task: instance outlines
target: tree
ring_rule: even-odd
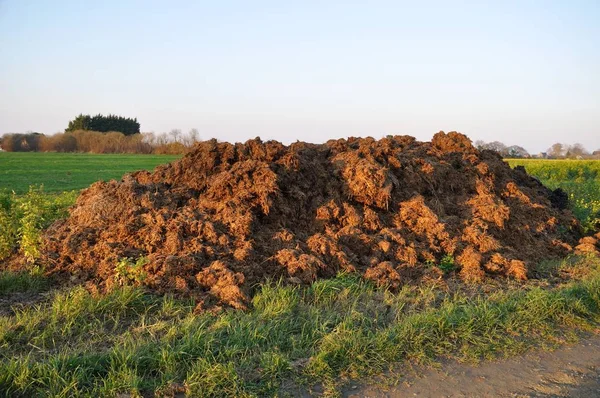
[[[143,138],[143,142],[144,142],[152,146],[154,145],[156,140],[156,136],[154,132],[149,132],[145,133],[142,133]]]
[[[501,142],[497,141],[489,142],[491,143],[486,143],[480,140],[476,142],[476,144],[477,148],[481,150],[490,150],[494,151],[498,153],[502,156],[508,156],[507,146]]]
[[[566,151],[565,152],[565,147],[563,144],[559,143],[554,143],[547,151],[548,157],[553,158],[560,158],[564,156]]]
[[[189,147],[193,146],[199,139],[199,132],[196,128],[192,128],[186,135],[182,135],[181,142],[184,146]]]
[[[480,150],[486,149],[483,147],[486,145],[485,141],[482,140],[478,140],[474,142],[475,147]],[[389,138],[393,137],[391,135],[387,137]]]
[[[69,132],[79,130],[91,130],[90,127],[91,117],[88,115],[79,114],[75,119],[69,121],[67,129],[65,129],[65,132]]]
[[[517,145],[514,145],[507,148],[507,156],[511,158],[526,158],[530,157],[530,155],[527,150],[522,147]]]
[[[9,134],[5,134],[2,138],[0,143],[3,150],[9,152],[34,152],[39,150],[39,146],[40,140],[43,136],[43,134],[33,132],[22,134],[23,133]]]
[[[156,146],[163,146],[167,144],[168,144],[169,140],[167,134],[163,132],[156,135],[155,138],[154,142]]]
[[[192,128],[189,133],[189,137],[191,141],[192,145],[193,144],[199,141],[199,137],[200,138],[198,129],[194,128]]]
[[[172,129],[169,133],[169,134],[172,138],[173,142],[179,142],[179,139],[181,135],[181,130],[179,129]]]
[[[125,135],[131,135],[140,133],[140,125],[136,118],[127,118],[110,114],[106,116],[99,114],[94,116],[80,114],[74,120],[70,121],[65,132],[70,132],[80,130],[88,130],[102,132],[119,132]]]
[[[569,148],[570,156],[572,158],[581,158],[585,156],[589,155],[589,153],[582,144],[578,143],[575,144]]]

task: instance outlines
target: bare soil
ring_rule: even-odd
[[[570,397],[593,398],[600,397],[600,334],[585,339],[576,344],[565,346],[553,352],[536,352],[507,360],[494,362],[486,362],[476,366],[453,363],[444,364],[439,370],[425,369],[415,370],[410,374],[397,380],[395,387],[381,387],[350,385],[342,395],[346,397],[387,397],[391,398],[412,397],[532,397],[547,398]]]
[[[50,293],[46,291],[36,292],[26,291],[28,292],[14,292],[4,295],[0,295],[0,316],[13,316],[16,311],[41,303],[46,300]]]
[[[500,276],[526,281],[534,264],[543,259],[559,257],[575,251],[582,228],[571,212],[565,209],[565,195],[551,191],[520,168],[511,169],[494,151],[478,151],[464,134],[439,132],[431,142],[419,142],[409,136],[339,139],[318,145],[299,142],[287,146],[275,141],[251,140],[243,144],[220,143],[215,140],[199,143],[182,159],[149,172],[143,171],[125,175],[121,181],[99,182],[82,192],[68,219],[56,222],[45,234],[41,264],[52,274],[77,283],[86,283],[90,289],[103,291],[131,279],[157,292],[175,292],[197,298],[200,310],[220,305],[245,309],[255,288],[269,278],[283,278],[287,283],[307,284],[318,278],[330,278],[340,271],[357,272],[377,283],[395,289],[405,283],[425,283],[446,277],[440,269],[431,265],[452,256],[462,279],[473,283]],[[145,257],[143,270],[130,270],[137,275],[122,275],[115,265],[124,258],[136,259]],[[590,237],[582,251],[598,250],[598,239]]]

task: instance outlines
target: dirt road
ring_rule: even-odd
[[[585,339],[574,345],[566,346],[552,352],[535,352],[524,356],[496,362],[486,362],[476,366],[452,363],[444,364],[440,370],[427,370],[420,372],[418,376],[408,375],[399,380],[397,385],[393,387],[349,386],[344,392],[343,396],[348,397],[479,397],[570,397],[595,398],[600,397],[600,334]]]

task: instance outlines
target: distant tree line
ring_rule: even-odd
[[[480,140],[475,142],[476,147],[481,150],[491,150],[497,152],[502,156],[512,158],[527,158],[531,157],[528,151],[524,148],[520,146],[516,145],[508,146],[501,142],[497,141],[489,142],[487,143]]]
[[[480,140],[475,142],[475,146],[481,150],[491,150],[499,153],[502,157],[509,158],[530,158],[569,159],[600,159],[600,149],[593,152],[587,151],[583,145],[579,143],[571,145],[556,143],[551,146],[546,152],[542,152],[538,154],[530,154],[523,147],[516,145],[508,146],[503,143],[498,141],[486,142]]]
[[[562,159],[600,159],[600,149],[592,152],[589,152],[582,144],[578,143],[571,145],[560,143],[554,143],[545,153],[547,158]]]
[[[65,132],[71,132],[79,130],[95,131],[100,132],[120,132],[125,135],[140,134],[140,124],[137,120],[137,118],[127,118],[120,116],[110,114],[106,116],[100,114],[93,116],[81,114],[69,122]]]
[[[93,116],[80,114],[69,122],[65,132],[52,135],[46,135],[34,132],[0,135],[0,150],[12,152],[79,152],[102,153],[136,153],[181,154],[199,140],[199,134],[197,129],[192,129],[187,135],[182,133],[180,129],[173,129],[168,134],[140,133],[140,124],[136,118],[128,118],[110,114],[106,116],[100,114]]]
[[[192,129],[188,134],[184,134],[178,129],[174,129],[167,133],[147,133],[127,135],[120,132],[103,132],[79,130],[51,135],[46,135],[34,132],[25,133],[7,134],[0,137],[0,148],[5,151],[12,152],[79,152],[102,153],[179,154],[185,153],[196,142],[200,140],[198,130]]]
[[[46,135],[35,132],[21,133],[11,133],[0,136],[0,150],[11,152],[80,152],[103,153],[181,154],[186,152],[194,143],[200,140],[198,129],[191,129],[187,134],[178,129],[173,129],[167,133],[148,133],[126,134],[114,131],[107,132],[92,131],[81,129],[52,135]],[[572,145],[558,143],[554,144],[545,152],[537,154],[529,154],[527,150],[517,145],[508,146],[501,142],[497,141],[490,142],[476,141],[475,146],[481,150],[491,150],[497,152],[505,158],[530,158],[569,159],[600,159],[600,149],[590,153],[579,143]]]

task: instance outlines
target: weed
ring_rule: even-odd
[[[140,286],[147,277],[147,274],[143,268],[147,263],[147,259],[142,256],[134,260],[130,258],[122,258],[117,264],[115,268],[115,273],[114,277],[116,282],[121,286]]]
[[[454,258],[452,255],[447,254],[441,259],[439,263],[437,263],[433,260],[427,260],[425,263],[426,266],[430,268],[433,267],[437,267],[446,274],[450,273],[456,269],[456,266]]]
[[[41,232],[57,219],[64,218],[68,215],[67,209],[75,202],[76,192],[65,192],[59,195],[51,195],[44,193],[43,187],[36,187],[32,186],[26,194],[22,196],[4,191],[0,193],[0,260],[5,259],[19,249],[29,262],[33,262],[40,255]]]
[[[452,255],[445,255],[437,266],[445,273],[449,273],[455,270],[456,266],[455,261]]]
[[[43,187],[37,188],[31,187],[29,191],[18,204],[18,210],[20,213],[20,223],[18,231],[19,232],[20,248],[25,257],[29,262],[33,262],[40,255],[41,233],[45,220],[44,206],[45,202],[42,193]]]
[[[39,274],[26,273],[4,272],[0,274],[0,296],[11,293],[18,292],[38,292],[44,289],[48,286],[48,280]]]
[[[17,246],[18,238],[18,224],[16,219],[12,215],[14,205],[12,200],[11,195],[5,194],[0,197],[0,260],[9,257],[13,252]]]

